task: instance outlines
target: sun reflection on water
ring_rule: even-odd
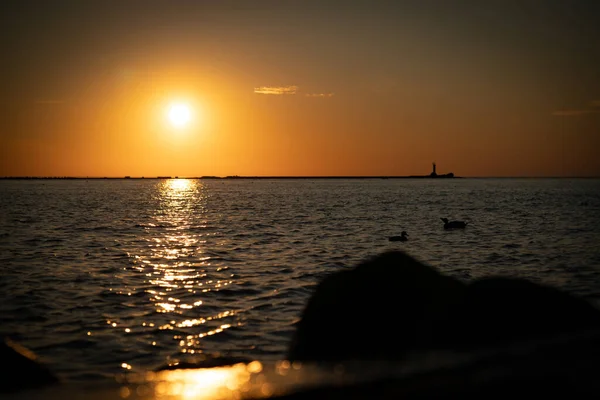
[[[189,192],[193,185],[192,180],[188,179],[171,179],[162,184],[166,191],[170,192],[171,195],[185,195],[185,192]]]
[[[262,370],[262,364],[255,361],[248,364],[241,363],[229,366],[204,369],[162,371],[157,373],[149,373],[137,384],[132,382],[129,386],[124,386],[121,390],[120,397],[126,399],[134,392],[139,393],[141,388],[154,398],[159,399],[240,399],[250,392],[256,380],[257,376]]]
[[[167,231],[158,237],[154,237],[149,246],[151,250],[150,260],[164,260],[168,262],[151,262],[153,269],[152,277],[148,281],[155,287],[164,289],[158,293],[154,293],[151,299],[155,304],[157,312],[165,313],[174,312],[181,313],[182,310],[189,310],[203,303],[197,300],[191,304],[180,299],[180,289],[187,289],[194,293],[194,288],[200,279],[207,275],[197,268],[200,266],[189,259],[191,255],[198,251],[197,246],[199,242],[197,235],[191,234],[189,228],[193,225],[194,213],[203,211],[197,208],[197,201],[203,197],[202,186],[197,180],[183,179],[171,179],[162,182],[159,191],[160,206],[156,213],[155,218],[160,226],[166,227]]]
[[[139,329],[146,329],[149,346],[155,346],[177,352],[183,356],[196,355],[205,351],[204,338],[219,334],[235,325],[236,310],[222,310],[207,309],[205,304],[207,293],[228,288],[234,281],[224,278],[223,273],[228,267],[221,265],[211,265],[212,257],[205,252],[206,234],[207,192],[201,181],[190,179],[169,179],[158,182],[152,200],[156,205],[153,215],[149,215],[150,220],[140,225],[145,231],[139,237],[146,245],[137,247],[131,256],[135,261],[135,270],[142,274],[144,299],[128,303],[140,309],[140,315],[146,315],[145,319],[135,323],[120,321],[117,317],[106,320],[113,328],[124,329],[126,333],[139,333]],[[128,370],[133,368],[128,360],[124,360],[122,367]],[[154,313],[146,312],[150,306]],[[164,335],[169,331],[176,335]],[[220,274],[216,280],[214,273]],[[165,340],[176,342],[168,344]],[[165,333],[156,335],[156,331]],[[172,360],[173,352],[168,357]]]

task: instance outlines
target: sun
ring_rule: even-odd
[[[191,118],[191,112],[190,108],[187,104],[179,103],[175,103],[170,106],[168,113],[168,117],[172,125],[176,127],[184,127],[190,122]]]

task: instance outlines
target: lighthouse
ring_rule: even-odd
[[[437,176],[436,169],[436,163],[434,162],[432,163],[433,169],[430,175],[431,177],[435,177]]]

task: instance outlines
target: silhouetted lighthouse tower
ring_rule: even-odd
[[[433,169],[431,174],[429,175],[433,176],[437,176],[436,169],[436,163],[434,162],[431,164],[433,165]]]

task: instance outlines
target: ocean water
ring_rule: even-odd
[[[465,179],[443,180],[372,179],[286,179],[226,180],[147,179],[143,180],[0,180],[0,332],[34,350],[46,364],[64,380],[76,382],[110,378],[124,372],[140,372],[177,362],[199,360],[203,357],[240,356],[271,362],[284,358],[295,324],[316,284],[325,276],[387,250],[401,249],[442,272],[465,281],[492,275],[520,277],[566,290],[600,305],[600,179]],[[444,231],[441,217],[470,221],[463,231]],[[389,242],[387,237],[405,230],[409,235],[409,242]],[[373,329],[367,317],[357,325]]]

